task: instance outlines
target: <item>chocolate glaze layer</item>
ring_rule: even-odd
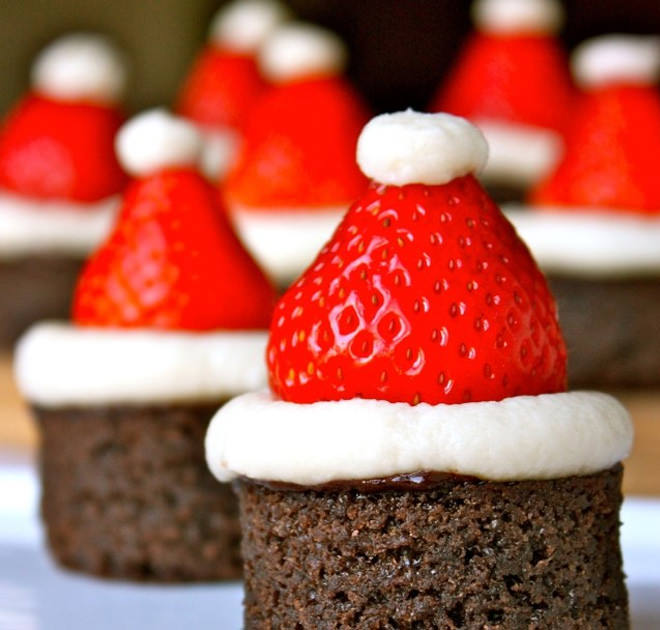
[[[311,485],[303,485],[285,482],[268,480],[257,480],[245,477],[240,478],[241,482],[259,485],[275,491],[287,491],[298,492],[305,491],[328,492],[337,492],[345,490],[356,490],[363,493],[376,492],[420,490],[429,490],[449,480],[474,484],[487,483],[487,481],[471,476],[461,475],[453,473],[432,471],[418,471],[416,472],[371,479],[335,480],[323,484]]]

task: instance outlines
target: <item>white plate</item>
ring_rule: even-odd
[[[165,586],[140,585],[105,581],[65,572],[55,567],[46,553],[41,541],[42,536],[37,517],[38,483],[33,469],[26,461],[12,460],[0,455],[0,630],[75,630],[79,628],[99,630],[121,629],[162,630],[189,628],[196,630],[232,630],[241,628],[241,586],[237,583],[222,585]],[[622,514],[622,543],[630,597],[634,630],[660,630],[660,500],[629,498],[624,503]]]

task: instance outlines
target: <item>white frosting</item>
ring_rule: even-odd
[[[559,30],[563,21],[563,10],[561,4],[556,0],[478,0],[472,4],[472,17],[474,22],[479,29],[492,33],[509,33],[530,32],[553,33]]]
[[[214,416],[206,436],[206,455],[209,468],[220,481],[228,481],[240,475],[256,479],[313,485],[335,480],[368,479],[422,471],[449,472],[499,481],[530,479],[548,479],[592,473],[606,469],[625,458],[630,451],[633,434],[632,423],[626,410],[611,396],[593,392],[578,392],[509,398],[499,402],[484,402],[449,405],[407,404],[364,399],[298,404],[275,400],[268,391],[244,395],[229,402]]]
[[[571,62],[574,76],[581,85],[588,87],[604,85],[621,81],[648,84],[654,84],[660,76],[660,36],[606,35],[585,41],[574,50]]]
[[[41,200],[27,198],[0,191],[0,259],[14,258],[33,253],[60,253],[83,257],[98,246],[109,233],[113,224],[121,199],[116,196],[92,203],[85,203],[69,201]]]
[[[33,65],[31,76],[32,84],[36,91],[54,98],[64,100],[90,100],[103,103],[115,103],[120,99],[125,89],[126,81],[126,71],[123,57],[119,52],[105,37],[91,34],[77,33],[60,38],[49,45],[39,54]]]
[[[216,401],[263,387],[267,380],[264,356],[268,333],[239,331],[193,333],[163,331],[84,328],[62,323],[41,323],[30,329],[21,339],[16,347],[15,372],[18,386],[23,395],[32,402],[49,407],[117,403],[146,403],[192,401]]]
[[[647,217],[610,211],[595,212],[578,208],[555,210],[550,207],[524,210],[512,204],[504,208],[506,214],[530,249],[535,259],[545,271],[560,272],[588,277],[657,274],[660,270],[660,217]]]
[[[204,174],[212,181],[217,181],[223,178],[234,163],[238,152],[240,137],[236,131],[228,128],[222,130],[206,127],[199,127],[203,137],[203,144],[201,162],[201,168]]]
[[[288,284],[311,264],[325,243],[329,240],[348,208],[347,206],[316,208],[308,211],[283,209],[258,211],[253,209],[232,208],[231,213],[238,232],[249,251],[264,269],[281,285]]]
[[[259,62],[263,74],[272,81],[281,82],[308,76],[323,75],[335,75],[341,73],[347,61],[347,51],[342,41],[332,32],[314,25],[302,23],[292,23],[281,26],[266,39],[259,53]]]
[[[403,186],[407,184],[441,185],[469,173],[478,173],[485,166],[488,156],[488,144],[479,129],[463,118],[444,113],[422,113],[408,110],[404,112],[379,115],[369,121],[360,134],[357,147],[357,161],[363,173],[370,178],[387,185]]]
[[[475,121],[483,133],[488,143],[489,155],[482,177],[485,181],[504,181],[518,184],[529,185],[537,181],[551,170],[561,156],[563,141],[560,134],[551,130],[535,127],[510,123],[481,120]]]
[[[248,53],[255,53],[272,31],[289,17],[289,11],[281,4],[273,0],[234,0],[219,10],[214,17],[210,26],[209,39],[216,44],[237,52]]]
[[[120,162],[126,171],[135,176],[144,176],[163,168],[183,166],[197,166],[201,159],[203,144],[202,136],[194,124],[182,118],[172,115],[161,107],[138,114],[121,127],[116,138],[116,151]]]

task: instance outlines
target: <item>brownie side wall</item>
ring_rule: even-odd
[[[660,384],[660,278],[609,280],[569,278],[550,274],[549,282],[558,304],[560,322],[568,350],[569,388],[596,386],[601,387],[652,387]]]
[[[166,407],[98,407],[67,409],[34,409],[41,431],[42,513],[51,550],[58,562],[67,567],[103,576],[141,580],[174,581],[237,579],[241,577],[240,536],[237,500],[230,485],[219,483],[208,471],[204,456],[204,437],[207,426],[218,405]]]
[[[596,475],[555,480],[506,483],[446,480],[431,490],[363,493],[353,490],[334,492],[276,490],[244,480],[237,483],[242,518],[245,583],[245,626],[246,630],[363,628],[368,629],[493,629],[607,628],[619,630],[629,628],[626,590],[623,581],[619,543],[619,522],[621,466]]]
[[[32,324],[42,319],[69,319],[72,296],[77,279],[83,266],[83,260],[79,258],[51,255],[42,255],[13,259],[0,259],[0,348],[10,349],[19,336]]]

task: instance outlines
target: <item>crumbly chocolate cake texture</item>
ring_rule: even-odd
[[[658,312],[660,301],[660,277],[613,279],[585,279],[554,275],[550,275],[548,279],[558,305],[559,317],[567,347],[569,387],[650,387],[660,385],[660,319]]]
[[[51,550],[56,560],[65,567],[107,577],[154,581],[204,581],[241,578],[240,535],[237,500],[230,485],[218,483],[207,469],[203,451],[204,435],[209,421],[219,405],[189,406],[120,406],[49,409],[37,407],[35,413],[41,432],[42,513]]]
[[[71,299],[76,282],[83,265],[83,258],[49,255],[34,256],[0,260],[0,294],[2,298],[0,309],[0,348],[10,348],[22,333],[32,324],[39,320],[48,319],[67,319],[70,313]]]
[[[356,489],[291,491],[243,479],[236,482],[243,528],[242,548],[245,574],[245,630],[416,629],[604,629],[623,630],[629,628],[627,596],[623,578],[619,545],[619,515],[622,468],[618,466],[594,475],[543,481],[490,482],[461,478],[439,480],[424,490],[362,492]]]

